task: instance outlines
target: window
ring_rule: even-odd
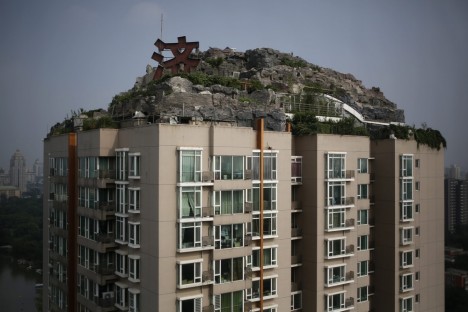
[[[293,311],[298,310],[302,308],[302,293],[300,290],[299,292],[295,292],[291,293],[291,311]]]
[[[364,287],[359,287],[357,290],[357,302],[364,302],[368,300],[368,286],[362,286]]]
[[[368,197],[368,185],[366,184],[359,184],[358,186],[358,190],[357,195],[358,199],[367,199]]]
[[[140,154],[138,153],[129,153],[129,178],[137,179],[140,178]]]
[[[98,158],[96,157],[80,157],[79,160],[79,177],[84,178],[94,178],[98,177]]]
[[[126,181],[128,176],[128,169],[127,165],[128,155],[128,149],[116,149],[117,172],[117,180],[120,181]]]
[[[415,235],[419,236],[420,234],[420,227],[419,226],[415,228]]]
[[[214,296],[214,312],[234,312],[243,311],[244,300],[243,299],[243,290],[230,293],[226,293]],[[201,311],[200,309],[196,311]]]
[[[341,265],[339,266],[329,267],[325,269],[325,273],[326,279],[325,284],[328,286],[339,283],[345,282],[346,278],[345,279],[346,269],[346,265]]]
[[[140,246],[140,223],[138,222],[128,222],[129,230],[129,247],[135,248],[139,248]]]
[[[269,210],[277,210],[277,184],[273,183],[265,183],[264,186],[263,199],[264,203],[263,207],[264,211]],[[253,201],[253,211],[260,211],[260,204],[259,200],[260,200],[259,184],[254,184],[252,189]]]
[[[243,213],[244,197],[244,190],[229,190],[225,191],[214,191],[214,206],[216,215],[226,215],[230,214]]]
[[[196,262],[182,262],[178,264],[178,284],[179,288],[189,287],[194,286],[201,284],[202,280],[202,261],[201,259]]]
[[[420,212],[420,204],[416,204],[415,207],[415,212],[418,213]]]
[[[215,283],[218,284],[230,282],[239,280],[243,280],[244,276],[243,271],[244,266],[243,261],[243,257],[238,257],[238,258],[215,260],[214,263],[215,268],[214,271],[214,275]]]
[[[400,171],[401,177],[411,177],[413,176],[412,171],[413,173],[413,155],[402,155],[400,159],[401,173]]]
[[[115,241],[118,243],[122,244],[126,244],[127,243],[126,230],[126,226],[127,218],[119,216],[116,216],[116,236]]]
[[[404,274],[400,276],[400,290],[403,292],[405,292],[413,289],[413,273],[408,273],[410,274]]]
[[[78,193],[78,205],[81,207],[89,208],[94,209],[98,207],[97,189],[93,188],[83,187],[79,187]]]
[[[302,181],[302,156],[291,156],[291,182],[294,183],[301,183]]]
[[[420,257],[420,249],[416,249],[415,252],[415,257],[418,258]]]
[[[365,209],[360,209],[362,210],[358,210],[358,217],[357,224],[360,225],[365,225],[369,224],[369,218],[368,220],[369,214],[369,210]]]
[[[420,277],[420,272],[419,271],[415,273],[415,280],[418,281],[419,281]]]
[[[121,254],[117,252],[115,253],[116,257],[116,272],[115,270],[116,275],[118,275],[122,277],[127,277],[127,257],[125,254]]]
[[[405,251],[400,253],[400,266],[401,268],[405,268],[412,267],[413,265],[413,252],[412,250],[410,251]]]
[[[129,212],[139,212],[140,210],[140,189],[138,188],[129,188],[129,203],[128,208],[129,206]]]
[[[346,213],[344,208],[341,208],[337,209],[330,209],[326,210],[327,216],[327,223],[326,227],[328,230],[344,228],[347,224],[346,223]]]
[[[358,158],[358,173],[368,173],[368,159],[366,158]]]
[[[186,299],[182,298],[178,300],[178,307],[177,311],[180,312],[197,312],[202,311],[202,299],[203,298],[200,297],[196,298],[188,298]]]
[[[244,237],[244,227],[242,223],[238,224],[234,224],[224,225],[215,226],[215,249],[222,249],[238,247],[244,247],[243,241]]]
[[[406,297],[408,298],[404,298],[400,299],[400,311],[403,312],[413,312],[413,297]]]
[[[412,191],[413,184],[413,180],[411,179],[403,179],[401,182],[401,188],[402,186],[401,193],[401,200],[412,200],[413,198],[413,189]]]
[[[180,150],[179,179],[180,182],[201,182],[202,162],[201,164],[202,154],[202,150],[187,150],[183,149],[185,150]]]
[[[342,293],[338,293],[326,295],[326,311],[331,311],[340,310],[345,308],[345,292],[340,292]]]
[[[270,150],[266,150],[263,152],[264,160],[264,180],[277,180],[277,151]],[[259,180],[260,178],[259,174],[260,174],[259,170],[260,158],[260,151],[254,151],[252,157],[247,158],[247,169],[252,169],[252,174],[253,180]]]
[[[345,183],[343,182],[328,182],[328,206],[341,205],[345,205],[346,203],[345,187]]]
[[[188,222],[184,223],[179,223],[179,248],[181,249],[194,248],[201,247],[201,222]]]
[[[338,153],[329,153],[331,154],[327,154],[327,178],[330,179],[343,179],[346,177],[345,172],[346,174],[345,165],[345,160],[346,154]]]
[[[132,282],[139,282],[140,278],[140,256],[130,255],[128,256],[129,264],[129,280]]]
[[[267,297],[272,297],[277,295],[277,277],[275,276],[265,276],[263,282],[263,294],[264,298]],[[247,290],[247,299],[259,299],[260,295],[260,280],[255,278],[252,282],[252,288]]]
[[[264,268],[273,267],[273,266],[277,266],[277,247],[264,247],[264,262],[263,264]],[[251,265],[253,269],[258,269],[260,266],[260,249],[253,249],[252,251],[252,255],[247,256],[247,265]]]
[[[401,202],[400,205],[400,220],[403,221],[409,221],[413,220],[413,203],[411,202]]]
[[[116,213],[122,214],[126,214],[127,212],[127,185],[125,184],[120,183],[116,183],[117,204],[116,207]]]
[[[214,156],[214,168],[215,180],[229,180],[244,179],[244,156]]]
[[[115,283],[116,289],[116,298],[115,302],[118,307],[122,310],[126,309],[127,307],[127,286],[123,284],[119,283]]]
[[[420,159],[415,159],[415,167],[418,168],[420,167]]]
[[[339,238],[337,239],[327,240],[325,246],[326,246],[326,250],[325,252],[327,257],[337,257],[347,255],[347,251],[352,252],[352,248],[349,249],[351,250],[347,250],[346,245],[345,238]]]
[[[277,214],[275,213],[264,213],[263,235],[266,236],[273,236],[277,235],[277,224],[276,220],[277,218]],[[252,224],[252,232],[253,236],[260,236],[260,224],[259,215],[253,215]]]
[[[357,263],[357,276],[359,277],[363,276],[367,276],[369,272],[369,261],[367,260],[363,261],[361,261]]]
[[[404,228],[400,229],[401,240],[401,244],[405,245],[408,244],[412,243],[413,239],[413,227],[408,227],[410,228]]]
[[[420,294],[416,294],[415,298],[415,302],[418,303],[420,302]]]
[[[202,205],[202,194],[201,187],[182,187],[178,189],[180,189],[179,206],[179,218],[190,218],[201,217]]]
[[[129,312],[139,312],[140,310],[140,295],[139,290],[130,288],[128,289],[129,301]]]
[[[358,236],[357,250],[367,250],[369,248],[368,243],[368,235],[361,235],[363,236]]]

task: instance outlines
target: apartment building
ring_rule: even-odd
[[[45,184],[44,221],[44,311],[223,311],[441,311],[444,305],[443,240],[443,152],[416,145],[414,141],[386,140],[372,141],[366,136],[320,134],[295,138],[290,132],[264,131],[262,119],[252,127],[238,127],[230,123],[146,124],[118,129],[99,129],[49,137],[44,142],[44,172],[49,181]]]

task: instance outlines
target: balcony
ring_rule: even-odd
[[[302,237],[302,229],[297,227],[295,228],[291,228],[291,238],[297,238]]]
[[[327,281],[326,284],[327,287],[331,287],[341,285],[350,283],[354,282],[354,275],[355,277],[354,271],[348,271],[350,272],[346,272],[344,275],[340,275],[334,276]]]
[[[209,171],[203,171],[202,174],[202,181],[205,182],[213,182],[214,180],[214,176],[213,172]]]
[[[302,257],[301,255],[297,255],[295,256],[291,256],[291,266],[297,266],[302,265]]]
[[[349,208],[354,207],[355,202],[355,198],[353,197],[337,197],[333,198],[329,198],[326,202],[325,204],[327,209],[328,208],[334,207],[334,208],[338,207]]]
[[[203,236],[202,239],[202,246],[205,247],[214,247],[214,240],[212,236]]]
[[[213,280],[213,272],[210,270],[206,270],[208,271],[203,271],[202,276],[202,281],[205,285],[206,284],[213,282],[214,278]]]
[[[244,246],[249,246],[251,244],[252,240],[252,236],[250,235],[245,235],[244,238]]]
[[[244,180],[251,180],[252,178],[252,171],[250,170],[244,170]]]
[[[324,179],[327,181],[354,181],[355,177],[355,170],[347,170],[345,171],[329,172],[328,174],[328,178]]]
[[[214,208],[210,206],[206,207],[202,207],[202,217],[205,218],[209,218],[214,217]]]
[[[347,245],[344,250],[337,250],[329,251],[325,256],[326,259],[334,259],[348,257],[353,256],[355,251],[355,246],[351,244],[352,245]]]
[[[291,292],[299,291],[302,290],[302,283],[300,282],[291,282]]]
[[[214,312],[215,310],[215,309],[213,304],[209,304],[211,305],[205,306],[202,308],[202,312]]]
[[[253,205],[252,202],[245,202],[244,205],[244,211],[245,213],[249,213],[252,212]]]
[[[292,201],[291,204],[291,210],[296,211],[300,211],[302,210],[302,206],[300,201]]]
[[[291,184],[295,185],[302,184],[302,156],[292,156],[291,159]]]
[[[329,224],[327,228],[326,229],[327,232],[340,231],[350,230],[354,229],[355,225],[355,218],[345,219],[344,223],[340,223],[336,225],[334,224]]]

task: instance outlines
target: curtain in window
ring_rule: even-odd
[[[232,160],[232,156],[224,156],[222,157],[221,168],[221,177],[223,180],[230,179],[228,180],[232,179],[232,167],[233,165]]]
[[[233,156],[233,179],[243,179],[243,166],[244,158],[241,156]]]
[[[195,199],[194,192],[182,192],[182,196],[181,209],[182,217],[194,217],[195,215]]]
[[[195,180],[194,172],[195,174],[195,156],[193,152],[189,152],[185,151],[182,155],[182,177],[181,175],[182,182],[186,182],[193,181]]]
[[[221,214],[231,214],[232,212],[232,192],[230,191],[222,191],[221,194]]]
[[[264,265],[271,265],[271,253],[272,249],[265,249],[264,252]]]
[[[243,213],[243,190],[237,190],[233,191],[233,198],[232,200],[233,204],[233,213]]]

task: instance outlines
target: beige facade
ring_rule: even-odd
[[[409,270],[420,271],[420,279],[409,293],[420,300],[410,311],[434,311],[443,305],[443,263],[435,255],[443,253],[443,220],[430,212],[443,211],[443,188],[436,189],[443,181],[443,153],[423,148],[417,149],[414,142],[386,141],[371,143],[368,137],[327,135],[296,137],[287,132],[263,132],[264,179],[259,176],[260,156],[257,130],[225,124],[202,123],[197,125],[152,124],[120,129],[103,129],[77,133],[76,225],[77,233],[76,247],[67,246],[67,213],[73,208],[69,198],[68,143],[66,135],[47,138],[44,144],[44,171],[50,182],[45,184],[44,237],[44,277],[44,310],[63,311],[67,305],[66,275],[77,271],[77,311],[266,311],[271,312],[296,311],[399,310],[401,293],[397,284],[401,274],[398,259],[407,246],[399,246],[401,223],[399,219],[399,156],[409,154],[423,167],[414,170],[414,180],[419,179],[419,203],[426,208],[408,224],[419,227],[419,237],[412,244],[420,249],[421,256]],[[77,248],[77,266],[70,268],[66,256],[67,248]],[[442,229],[440,237],[428,230],[434,227]],[[385,308],[379,308],[376,302],[389,302]]]

